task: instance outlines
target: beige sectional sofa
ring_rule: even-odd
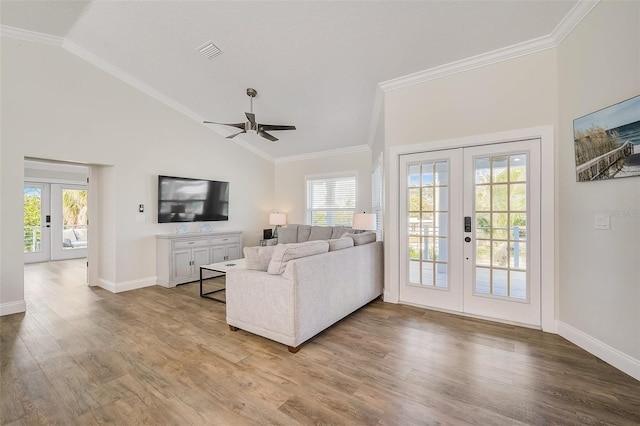
[[[290,352],[297,352],[301,344],[338,321],[381,295],[383,287],[383,251],[382,242],[376,242],[373,233],[373,242],[370,234],[353,234],[340,239],[318,240],[264,247],[246,247],[244,251],[248,269],[229,271],[226,278],[226,320],[232,330],[241,329],[287,345]]]
[[[338,239],[346,232],[352,231],[351,227],[339,226],[316,226],[297,224],[291,224],[283,228],[280,228],[278,232],[278,244],[299,243],[309,241],[321,240]]]

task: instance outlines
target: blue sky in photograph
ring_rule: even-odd
[[[588,129],[595,126],[598,126],[608,130],[616,128],[626,124],[632,123],[640,120],[640,95],[636,97],[604,109],[574,120],[574,134],[579,131]]]

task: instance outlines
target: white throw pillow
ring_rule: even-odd
[[[267,271],[269,263],[275,250],[276,246],[275,245],[271,246],[263,246],[245,247],[243,250],[244,256],[246,260],[246,269],[251,270]]]
[[[285,270],[288,261],[299,258],[328,252],[329,248],[329,243],[326,241],[309,241],[309,242],[286,244],[279,244],[276,246],[267,270],[268,274],[277,275],[282,274]]]
[[[329,240],[329,251],[334,251],[352,247],[354,246],[354,241],[352,238],[348,237],[344,237],[342,238]]]

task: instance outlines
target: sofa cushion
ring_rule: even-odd
[[[332,227],[332,234],[330,238],[333,239],[338,239],[342,237],[344,233],[349,231],[350,229],[349,227],[343,226],[336,226]]]
[[[334,251],[352,247],[354,246],[354,241],[352,238],[348,237],[342,237],[344,238],[335,239],[331,239],[327,242],[329,242],[329,251]]]
[[[278,228],[278,242],[284,244],[291,243],[295,243],[299,240],[297,240],[298,229],[298,225],[293,224],[283,228]]]
[[[309,241],[309,238],[311,227],[310,225],[298,225],[298,234],[296,243],[297,242],[304,242]]]
[[[355,247],[356,246],[371,243],[376,241],[377,237],[376,233],[371,231],[367,231],[362,233],[356,234],[349,233],[345,235],[352,239],[353,239]]]
[[[326,226],[312,226],[310,232],[309,236],[308,241],[323,240],[328,240],[332,238],[332,234],[333,228]]]
[[[309,241],[307,242],[288,244],[279,244],[276,246],[267,270],[268,274],[277,275],[282,274],[285,270],[287,263],[291,260],[328,252],[329,248],[329,243],[326,241]]]
[[[277,246],[273,245],[271,246],[265,246],[245,247],[243,250],[244,256],[246,260],[246,269],[251,270],[267,271],[270,262],[274,251]]]

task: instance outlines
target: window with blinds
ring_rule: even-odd
[[[372,174],[372,210],[376,215],[376,232],[378,241],[382,241],[383,215],[383,203],[384,205],[383,196],[384,190],[382,168],[382,156],[381,154],[376,163],[376,166]]]
[[[345,176],[319,177],[317,178],[307,177],[307,223],[312,225],[329,226],[343,225],[351,227],[356,205],[356,176],[353,174]]]

